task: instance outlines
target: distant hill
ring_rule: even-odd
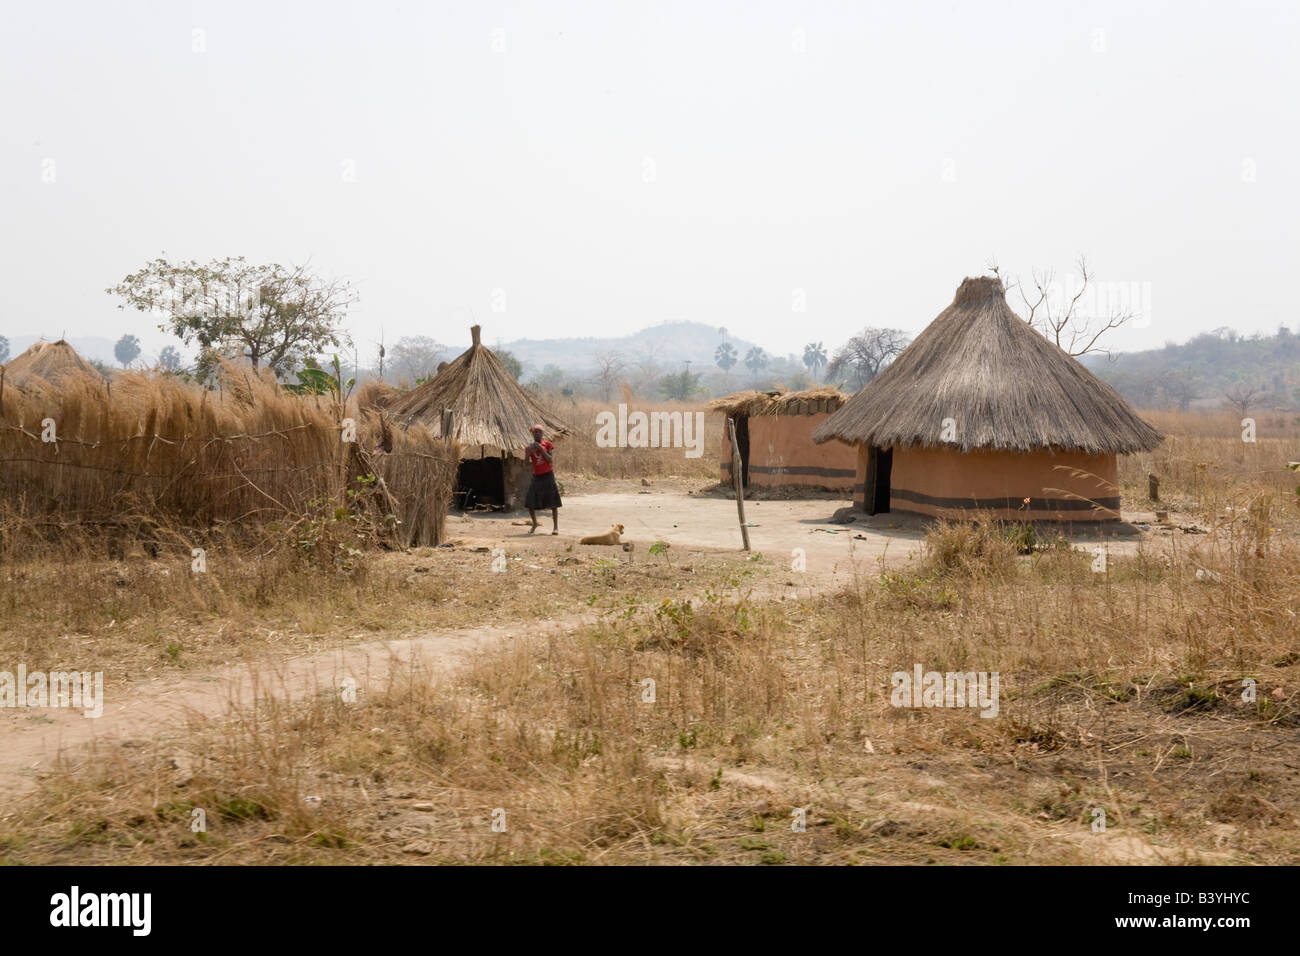
[[[1300,336],[1283,326],[1275,334],[1243,337],[1227,327],[1201,334],[1182,344],[1167,343],[1163,348],[1105,356],[1086,356],[1083,362],[1138,407],[1208,408],[1226,404],[1227,391],[1256,390],[1251,408],[1300,409]],[[510,351],[523,365],[522,381],[542,382],[557,390],[567,382],[588,390],[598,354],[617,352],[626,366],[619,378],[630,380],[642,393],[649,393],[662,374],[681,371],[688,361],[692,372],[703,373],[702,387],[716,395],[741,387],[765,387],[778,381],[797,386],[805,371],[799,358],[769,354],[769,364],[757,377],[741,364],[724,376],[714,363],[714,351],[723,340],[733,345],[740,361],[757,343],[703,323],[674,320],[619,336],[491,341],[490,347]],[[68,341],[85,357],[116,367],[113,349],[116,339],[102,336],[72,336]],[[179,343],[160,334],[144,340],[145,357],[151,359],[163,345]],[[10,354],[15,357],[39,339],[35,335],[10,336]],[[460,353],[467,345],[450,347],[449,357]],[[828,354],[842,343],[826,342]],[[549,366],[564,374],[544,375]]]
[[[1225,393],[1251,389],[1258,393],[1250,407],[1287,409],[1300,408],[1300,337],[1283,326],[1275,335],[1243,337],[1227,327],[1199,335],[1184,344],[1167,343],[1163,348],[1115,355],[1113,359],[1090,355],[1084,363],[1135,405],[1151,407],[1212,407],[1226,404]]]
[[[549,364],[570,371],[584,370],[594,366],[597,355],[616,351],[629,363],[652,360],[660,367],[679,368],[688,360],[696,371],[714,367],[714,352],[724,339],[734,346],[742,359],[746,351],[757,343],[728,333],[724,336],[717,327],[697,322],[675,321],[648,327],[624,336],[604,338],[519,339],[501,343],[499,347],[509,351],[524,364],[526,370],[540,370]]]

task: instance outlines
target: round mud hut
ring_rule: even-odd
[[[742,487],[770,489],[791,487],[850,492],[854,483],[857,454],[853,448],[837,443],[818,445],[812,439],[813,430],[848,401],[849,396],[831,386],[793,392],[782,389],[767,391],[742,391],[709,402],[708,409],[722,413],[736,422],[737,443],[742,464]],[[724,428],[720,466],[720,481],[729,485],[733,482],[730,440]]]
[[[430,380],[390,402],[385,410],[389,420],[405,428],[424,427],[436,437],[444,437],[444,421],[450,421],[449,436],[460,442],[461,454],[453,500],[461,509],[477,505],[515,509],[523,503],[532,476],[523,452],[531,439],[530,427],[541,423],[550,440],[571,434],[573,429],[540,405],[516,381],[503,364],[480,340],[481,327],[471,327],[472,347],[444,367]]]
[[[1008,305],[1000,278],[965,278],[952,303],[891,364],[813,432],[814,442],[838,441],[857,447],[854,505],[870,514],[898,511],[938,517],[960,517],[980,510],[1004,519],[1094,523],[1120,518],[1116,456],[1156,448],[1163,436],[1129,407],[1116,391],[1015,314]]]

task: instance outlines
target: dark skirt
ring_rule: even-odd
[[[553,470],[540,475],[534,474],[532,478],[525,502],[525,508],[532,510],[546,510],[559,508],[563,505]]]

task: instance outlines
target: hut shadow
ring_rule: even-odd
[[[833,526],[830,530],[851,536],[866,531],[900,540],[922,540],[930,527],[927,519],[903,513],[883,513],[869,516],[859,511],[848,514],[849,509],[839,509],[829,517],[797,519],[798,523],[818,527]],[[845,522],[844,517],[852,518]]]

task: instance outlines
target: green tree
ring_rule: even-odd
[[[517,382],[523,374],[522,364],[512,353],[507,350],[494,350],[493,354],[499,359],[509,372]]]
[[[347,338],[338,328],[349,306],[356,301],[348,282],[318,278],[304,266],[252,265],[242,257],[229,257],[204,264],[192,260],[173,263],[159,257],[106,291],[123,299],[119,307],[163,314],[165,320],[158,328],[176,334],[186,345],[196,341],[200,349],[200,370],[210,370],[218,353],[246,358],[255,368],[269,367],[278,375],[286,375],[316,353],[338,348]]]
[[[664,375],[659,381],[659,388],[664,397],[673,400],[686,401],[695,396],[700,390],[700,374],[691,372],[687,369],[683,369],[680,373]]]
[[[124,369],[141,354],[141,348],[138,337],[127,334],[122,336],[114,346],[114,356]]]
[[[818,377],[820,369],[826,366],[827,362],[826,352],[822,342],[808,343],[805,347],[803,357],[803,364],[808,367],[814,379]]]
[[[157,362],[158,366],[169,373],[175,374],[182,370],[183,364],[181,356],[178,350],[173,346],[168,345],[161,350],[158,356]]]
[[[10,346],[8,338],[0,334],[0,365],[8,361],[10,353]]]
[[[731,368],[737,364],[738,358],[736,347],[726,341],[719,345],[715,351],[715,364],[725,373],[729,373]]]

